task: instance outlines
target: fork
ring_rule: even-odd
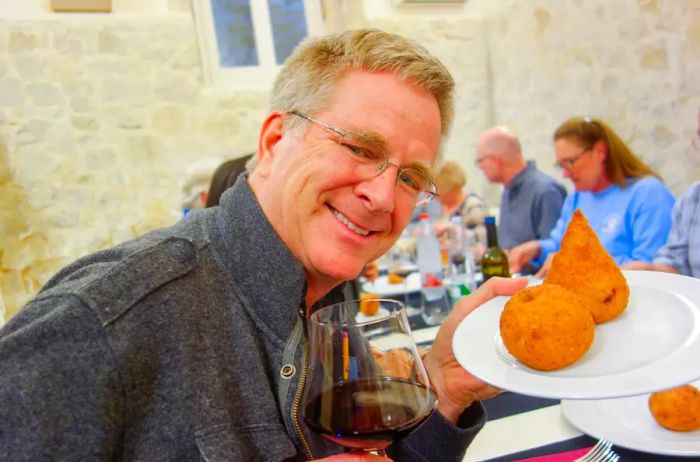
[[[583,457],[576,459],[576,462],[619,462],[620,456],[613,451],[611,443],[601,438]]]

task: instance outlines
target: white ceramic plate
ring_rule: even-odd
[[[420,277],[420,273],[413,273],[408,276],[404,282],[396,284],[389,284],[387,275],[379,276],[374,282],[365,282],[362,286],[362,290],[365,292],[375,294],[379,296],[386,296],[399,295],[419,291],[421,288]]]
[[[380,307],[376,314],[372,316],[368,316],[361,312],[357,313],[355,318],[356,322],[360,323],[382,319],[390,315],[390,313],[388,309]]]
[[[674,432],[661,427],[653,418],[648,407],[648,394],[646,395],[606,400],[579,400],[575,401],[563,400],[561,408],[563,413],[568,420],[582,431],[596,438],[603,438],[619,446],[635,450],[658,454],[678,456],[700,456],[700,430],[689,432]],[[694,385],[700,388],[700,381],[695,381]]]
[[[499,316],[508,297],[498,297],[484,304],[464,319],[457,328],[453,340],[453,347],[457,360],[467,370],[484,381],[500,388],[527,395],[558,399],[600,399],[639,395],[687,383],[700,378],[700,280],[673,274],[643,271],[624,271],[631,293],[628,308],[614,320],[596,326],[595,339],[590,349],[579,361],[565,368],[548,372],[536,371],[522,364],[509,354],[502,342],[499,331]]]

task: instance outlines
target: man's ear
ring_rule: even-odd
[[[275,111],[268,115],[261,127],[259,135],[258,150],[256,156],[256,172],[264,177],[268,175],[274,158],[276,145],[282,138],[284,131],[284,117],[281,112]]]

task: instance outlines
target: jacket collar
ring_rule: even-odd
[[[269,331],[282,342],[288,337],[298,319],[298,308],[303,305],[306,292],[306,277],[303,266],[297,261],[268,221],[248,183],[247,175],[241,175],[233,187],[223,194],[215,214],[212,235],[212,244],[228,269],[246,300],[248,309],[256,323],[261,329]]]

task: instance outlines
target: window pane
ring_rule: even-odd
[[[221,67],[258,66],[258,59],[249,0],[211,0],[212,12],[213,16]]]
[[[282,64],[291,53],[297,44],[307,36],[307,29],[306,18],[303,0],[268,0],[273,37],[277,64]]]

